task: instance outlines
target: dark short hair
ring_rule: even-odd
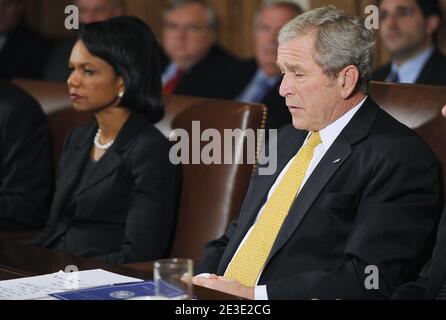
[[[164,107],[161,97],[161,73],[159,53],[159,48],[155,36],[149,27],[137,17],[114,17],[105,21],[81,25],[78,32],[79,37],[91,54],[109,63],[117,74],[123,78],[125,85],[125,93],[122,99],[122,104],[131,111],[147,115],[153,124],[157,122],[164,116]]]
[[[427,17],[435,15],[441,18],[442,18],[442,12],[440,8],[439,1],[437,0],[416,0],[417,4],[421,10],[424,16]],[[377,4],[378,6],[381,4],[382,0],[377,0]]]

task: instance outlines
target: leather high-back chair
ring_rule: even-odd
[[[446,120],[441,114],[441,109],[446,103],[446,87],[438,86],[399,84],[392,84],[377,82],[372,82],[369,91],[371,97],[386,111],[395,118],[417,132],[431,148],[441,163],[443,171],[444,182],[446,186]]]
[[[62,82],[53,82],[36,80],[22,79],[14,79],[12,82],[33,96],[41,105],[43,110],[46,114],[50,114],[57,111],[71,108],[72,106],[71,102],[69,98],[69,94],[68,89],[66,84]]]
[[[176,231],[171,256],[199,258],[205,243],[222,235],[226,230],[231,220],[239,213],[253,170],[253,164],[233,164],[218,165],[186,164],[182,166],[182,187],[178,207],[178,215]],[[207,129],[214,129],[223,134],[225,129],[259,129],[264,127],[266,116],[266,108],[262,105],[184,96],[165,96],[166,115],[157,126],[167,138],[173,129],[184,129],[192,138],[192,121],[200,121],[201,132]],[[44,111],[48,116],[53,138],[53,145],[54,163],[57,164],[60,157],[67,132],[72,128],[88,123],[92,118],[91,114],[75,112],[69,99],[66,84],[18,79],[13,82],[35,97],[41,104]],[[243,144],[237,144],[232,153],[238,156],[245,155]],[[201,142],[200,147],[207,144]]]
[[[232,219],[239,214],[253,171],[253,164],[247,164],[245,156],[245,164],[214,164],[208,165],[202,164],[182,164],[182,184],[178,210],[177,225],[171,255],[173,257],[199,258],[202,253],[203,246],[209,241],[223,235]],[[199,121],[201,132],[207,129],[215,129],[223,136],[225,129],[259,129],[264,127],[266,115],[266,108],[262,105],[183,96],[167,96],[165,100],[166,108],[166,116],[157,126],[167,137],[175,129],[184,129],[192,137],[192,121]],[[238,156],[245,154],[244,145],[239,143],[233,148],[233,154]],[[208,142],[201,142],[199,146],[204,147]]]

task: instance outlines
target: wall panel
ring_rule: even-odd
[[[252,29],[253,19],[255,12],[262,0],[211,0],[216,7],[221,17],[221,23],[219,33],[219,39],[221,44],[237,55],[244,57],[248,57],[252,55]],[[44,33],[53,37],[60,38],[69,36],[70,32],[64,29],[64,21],[65,17],[64,10],[65,6],[73,2],[70,0],[31,0],[32,5],[29,16],[31,23]],[[154,31],[158,38],[161,38],[162,28],[162,9],[168,0],[126,0],[129,14],[137,16],[147,22]],[[365,6],[374,2],[374,0],[310,0],[310,7],[313,8],[333,4],[344,10],[350,14],[362,14]],[[378,40],[377,53],[377,64],[382,64],[388,60],[388,56]],[[446,50],[446,25],[443,25],[440,37],[440,47]],[[446,14],[446,0],[440,0],[444,9]]]

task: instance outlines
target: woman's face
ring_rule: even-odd
[[[73,47],[69,62],[71,73],[67,81],[71,100],[76,111],[88,111],[95,112],[111,106],[119,104],[119,94],[125,90],[123,78],[117,75],[110,64],[103,60],[92,55],[88,50],[82,41],[79,40]]]

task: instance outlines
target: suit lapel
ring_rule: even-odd
[[[426,84],[431,82],[432,80],[432,73],[434,73],[436,65],[436,61],[439,55],[439,51],[435,50],[434,51],[427,61],[420,74],[417,80],[416,81],[417,84]]]
[[[325,186],[336,172],[348,158],[351,155],[352,151],[350,144],[343,138],[337,140],[327,152],[317,166],[310,177],[305,184],[292,206],[288,215],[285,220],[281,230],[278,235],[266,263],[280,250],[300,225],[314,201],[319,195]],[[338,162],[335,162],[339,159],[342,159]]]
[[[91,170],[90,175],[83,179],[82,184],[72,196],[75,197],[98,184],[109,176],[121,166],[123,162],[121,154],[126,150],[145,125],[147,124],[147,119],[139,115],[131,115],[120,131],[113,144],[111,147]]]
[[[91,170],[86,178],[82,180],[81,184],[72,195],[75,197],[96,185],[103,180],[117,169],[122,163],[122,159],[118,153],[110,149],[104,155]]]
[[[264,204],[267,198],[268,193],[272,186],[275,182],[283,169],[300,148],[305,140],[309,132],[297,130],[290,126],[284,130],[290,131],[287,144],[284,144],[282,148],[278,149],[277,162],[277,169],[274,175],[266,175],[262,176],[258,175],[258,170],[250,192],[244,204],[243,211],[241,212],[237,226],[237,231],[230,241],[224,255],[221,260],[220,267],[223,273],[232,257],[251,226],[253,225],[261,208]]]
[[[323,189],[338,170],[352,154],[352,146],[363,139],[367,136],[375,119],[379,108],[369,97],[361,109],[357,112],[348,125],[347,125],[321,160],[303,187],[291,208],[290,212],[284,222],[267,260],[266,265],[285,244],[291,237],[301,224],[312,205]]]
[[[372,99],[368,98],[362,107],[355,115],[324,156],[300,192],[287,217],[272,249],[265,266],[284,245],[300,225],[314,202],[326,185],[353,152],[352,146],[367,136],[374,122],[379,109]],[[218,267],[218,273],[223,274],[238,247],[255,220],[261,207],[265,203],[268,192],[285,166],[301,147],[307,135],[306,131],[288,130],[289,138],[282,134],[278,154],[278,169],[274,176],[255,176],[256,181],[249,193],[249,197],[239,218],[236,232],[229,242]],[[296,133],[294,138],[292,132]]]
[[[78,137],[76,141],[73,141],[74,147],[63,154],[63,159],[61,165],[62,169],[58,178],[62,183],[58,183],[57,187],[57,191],[54,197],[55,202],[53,206],[52,212],[59,214],[63,205],[72,194],[86,161],[88,158],[90,153],[91,145],[88,141],[92,141],[94,133],[97,129],[96,122],[86,129],[85,133]]]
[[[391,71],[391,64],[388,64],[380,68],[375,72],[373,76],[373,80],[378,81],[384,82],[389,75]]]

